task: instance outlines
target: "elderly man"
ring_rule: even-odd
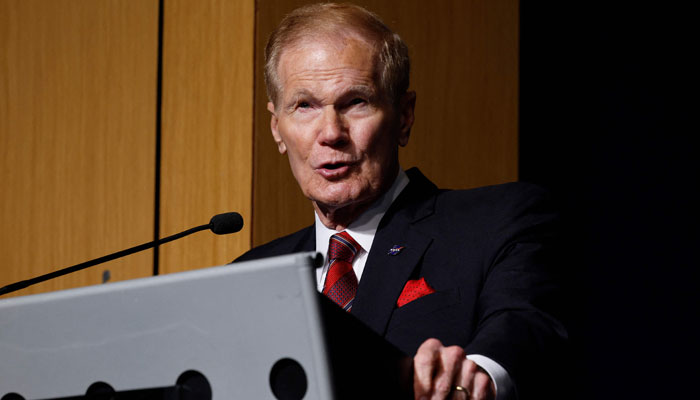
[[[407,145],[414,118],[415,93],[409,90],[409,59],[406,45],[372,13],[353,5],[321,4],[303,7],[286,16],[267,43],[265,72],[273,137],[281,154],[287,154],[293,174],[305,196],[311,200],[315,211],[315,225],[243,254],[239,261],[314,249],[325,254],[325,265],[317,273],[318,289],[383,337],[414,358],[414,391],[416,398],[524,398],[531,394],[530,387],[536,378],[538,362],[566,336],[561,324],[547,311],[557,289],[549,275],[546,248],[553,217],[542,206],[542,192],[526,184],[510,184],[465,191],[440,191],[417,170],[403,171],[398,162],[398,147]]]

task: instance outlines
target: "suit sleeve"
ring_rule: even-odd
[[[561,396],[556,387],[561,381],[557,373],[568,334],[559,318],[562,313],[560,282],[562,267],[557,249],[557,230],[558,220],[545,194],[535,187],[526,184],[517,196],[512,196],[496,220],[486,251],[486,277],[477,303],[478,323],[474,337],[465,349],[468,354],[483,354],[496,361],[506,369],[513,380],[520,400],[534,398],[547,398]]]

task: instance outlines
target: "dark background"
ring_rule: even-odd
[[[559,198],[564,217],[564,268],[568,272],[571,318],[570,325],[572,345],[571,392],[561,398],[599,399],[676,398],[697,397],[698,353],[698,264],[695,250],[698,246],[697,204],[697,147],[692,143],[697,135],[697,67],[690,61],[698,52],[697,15],[675,3],[658,2],[654,5],[631,3],[523,1],[521,5],[520,179],[545,185]]]

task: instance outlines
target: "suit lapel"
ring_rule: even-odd
[[[379,334],[383,335],[402,289],[433,240],[431,236],[411,228],[412,224],[433,214],[436,187],[417,171],[409,171],[410,183],[395,202],[382,220],[375,236],[353,306],[352,313]],[[389,254],[389,250],[395,246],[403,246],[402,250],[395,255]]]
[[[386,234],[376,236],[372,246],[372,250],[366,264],[354,303],[352,313],[379,334],[383,335],[396,302],[405,284],[420,261],[422,256],[432,242],[432,238],[407,230],[402,231],[395,231],[398,235],[393,237]],[[403,250],[397,255],[389,255],[387,251],[395,245],[404,246]]]
[[[294,246],[293,252],[301,252],[314,251],[316,246],[315,237],[315,229],[313,224],[309,227],[305,228],[298,242]]]

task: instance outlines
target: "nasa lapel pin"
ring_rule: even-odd
[[[396,256],[397,255],[406,247],[403,246],[395,245],[391,248],[390,248],[387,254],[392,256]]]

